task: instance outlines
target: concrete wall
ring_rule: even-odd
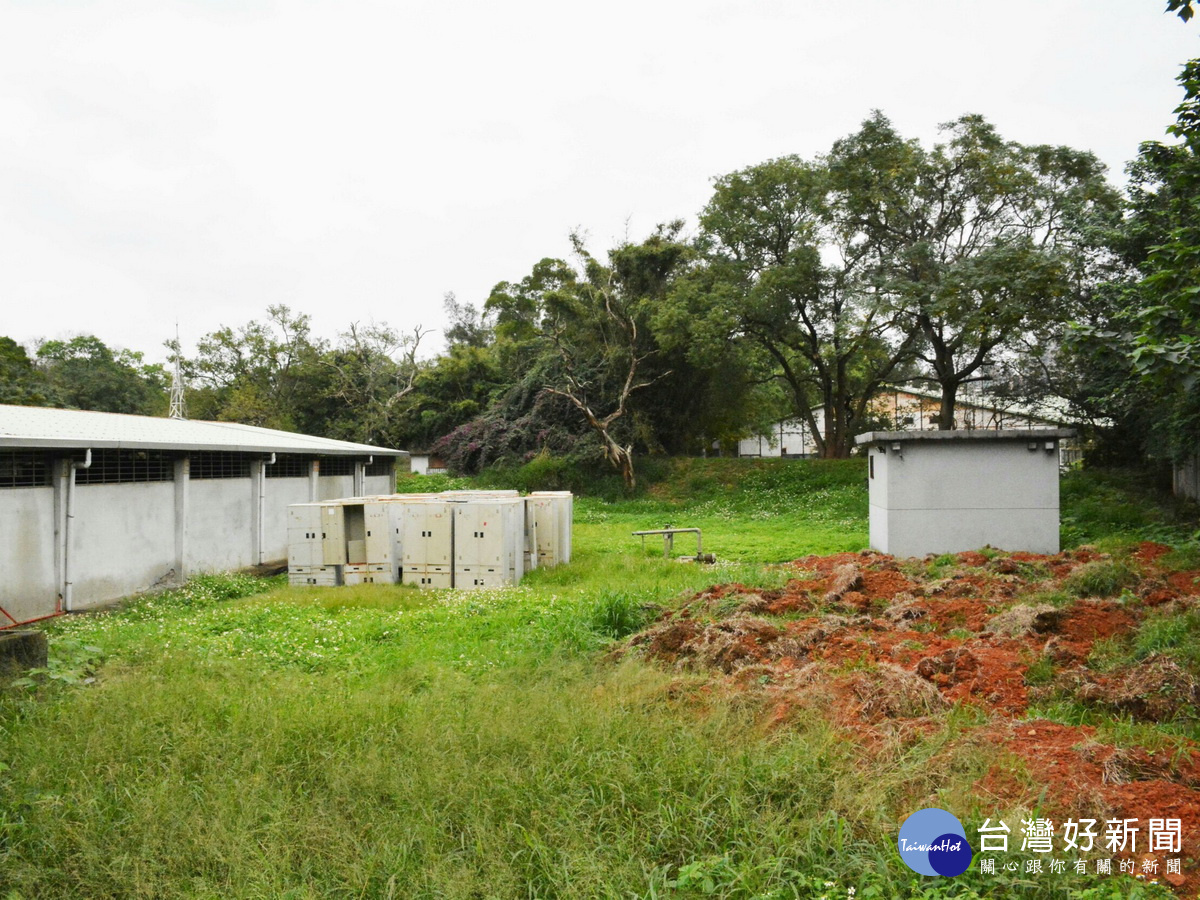
[[[73,574],[73,609],[84,609],[151,588],[177,582],[196,573],[222,571],[287,559],[287,507],[311,500],[309,477],[188,479],[185,462],[176,466],[176,481],[77,485],[69,554]],[[0,489],[0,607],[20,623],[52,614],[57,610],[63,578],[55,522],[65,522],[65,478],[56,480],[57,487]],[[317,493],[322,500],[353,495],[353,475],[317,478]],[[392,476],[364,476],[364,494],[390,494],[396,489]],[[257,485],[263,485],[260,549]],[[0,628],[14,623],[0,612]]]
[[[257,564],[253,551],[254,497],[251,477],[190,480],[186,519],[186,535],[184,559],[185,575],[228,570]]]
[[[1047,452],[1044,441],[1012,440],[973,441],[965,440],[909,440],[901,443],[898,453],[890,442],[869,448],[870,543],[872,548],[898,556],[917,556],[973,550],[988,545],[1004,550],[1055,553],[1059,550],[1059,474],[1057,449]]]
[[[55,490],[51,487],[5,489],[0,497],[0,586],[0,607],[19,622],[51,614],[55,611],[59,590],[56,562],[55,539]],[[13,624],[7,616],[0,614],[0,627]]]
[[[319,476],[317,499],[319,501],[343,498],[354,496],[354,478],[352,474],[343,476]],[[390,493],[392,489],[389,489],[380,493]]]
[[[270,478],[265,480],[263,552],[265,561],[272,562],[287,559],[287,510],[289,505],[297,503],[305,503],[309,501],[309,481],[307,477],[296,478]]]
[[[71,563],[75,608],[84,608],[159,584],[176,581],[174,491],[174,482],[136,483],[77,485],[75,489],[75,515],[71,528]]]
[[[380,476],[364,476],[364,496],[391,494],[395,492],[396,488],[394,477],[387,475]]]

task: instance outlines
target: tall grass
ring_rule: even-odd
[[[15,897],[746,897],[859,896],[1060,896],[1074,887],[1140,897],[1146,889],[1126,878],[1103,883],[1065,876],[1029,879],[967,875],[939,887],[908,872],[893,851],[897,823],[920,806],[938,805],[958,813],[968,826],[1015,811],[989,809],[971,788],[1000,757],[995,747],[956,740],[975,723],[970,710],[950,710],[919,734],[867,753],[816,715],[800,712],[781,729],[764,726],[769,695],[730,691],[693,674],[610,657],[613,642],[712,582],[780,585],[788,573],[761,563],[865,545],[865,492],[859,463],[736,465],[679,463],[678,478],[631,500],[579,499],[573,564],[531,573],[520,588],[456,593],[377,585],[335,589],[291,588],[274,581],[211,576],[108,612],[47,624],[58,672],[81,675],[0,693],[0,896]],[[705,545],[725,561],[714,567],[663,561],[654,545],[643,554],[629,531],[667,523],[703,526]],[[1156,637],[1154,647],[1184,646],[1174,632]]]

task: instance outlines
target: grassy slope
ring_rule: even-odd
[[[521,588],[459,595],[380,586],[319,590],[215,576],[114,612],[50,624],[57,679],[36,689],[13,689],[0,702],[0,888],[20,897],[197,897],[842,896],[854,885],[860,897],[920,893],[890,848],[898,818],[922,804],[953,805],[988,760],[938,757],[947,739],[971,717],[950,716],[943,730],[895,751],[884,771],[859,766],[857,751],[815,718],[768,734],[760,711],[700,678],[603,658],[606,643],[641,626],[652,609],[715,581],[776,584],[784,575],[755,563],[864,546],[866,505],[861,465],[684,461],[645,498],[620,503],[579,500],[573,565],[532,574]],[[704,528],[705,548],[734,561],[712,568],[662,562],[655,547],[642,555],[630,531],[667,523]],[[1030,895],[1061,896],[1066,879],[1031,888]],[[929,890],[963,894],[972,883],[960,878]],[[1101,886],[1115,895],[1142,890],[1120,879]],[[95,667],[95,684],[61,685]],[[1150,510],[1138,528],[1168,527]]]

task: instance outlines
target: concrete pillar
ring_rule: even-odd
[[[66,539],[67,535],[66,516],[66,505],[67,483],[70,473],[70,460],[66,458],[54,460],[52,475],[54,493],[53,497],[55,564],[57,601],[56,608],[60,610],[65,589],[66,571]]]
[[[365,495],[365,462],[361,460],[355,460],[354,464],[353,483],[353,488],[352,492],[353,496],[360,497]]]
[[[266,461],[262,459],[256,459],[251,462],[251,485],[252,547],[251,558],[257,566],[264,562],[265,474],[266,468]]]
[[[190,457],[180,456],[174,459],[174,517],[175,539],[175,569],[177,579],[181,582],[186,581],[189,574],[186,570],[186,557],[187,551],[190,474]]]
[[[319,484],[320,464],[318,459],[313,459],[310,466],[309,481],[309,502],[317,502],[319,494]]]

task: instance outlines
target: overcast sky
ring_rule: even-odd
[[[1164,0],[778,0],[607,0],[603,3],[303,0],[284,2],[65,2],[0,0],[0,332],[21,341],[89,333],[160,360],[177,319],[186,349],[220,324],[241,325],[277,302],[313,315],[315,332],[331,338],[353,321],[442,328],[444,293],[479,305],[497,281],[520,278],[543,256],[567,256],[569,231],[585,229],[596,253],[674,217],[695,221],[716,176],[785,154],[817,155],[879,107],[905,135],[935,141],[938,124],[968,112],[984,114],[1007,139],[1091,149],[1106,163],[1117,186],[1140,141],[1161,138],[1182,93],[1174,80],[1184,59],[1200,54],[1200,26],[1163,14]]]

